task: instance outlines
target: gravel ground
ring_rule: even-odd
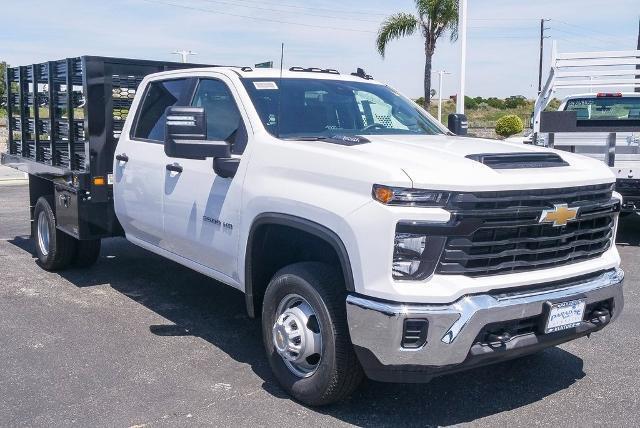
[[[121,239],[106,239],[99,262],[91,269],[49,273],[37,267],[32,256],[33,244],[28,238],[27,186],[18,182],[0,184],[0,395],[0,426],[46,427],[51,426],[298,426],[503,426],[637,426],[640,419],[639,339],[640,295],[638,289],[640,249],[640,218],[626,219],[619,235],[619,246],[627,273],[625,311],[617,322],[601,332],[527,358],[439,378],[426,385],[385,384],[367,381],[347,402],[316,410],[291,401],[277,386],[264,359],[258,322],[246,318],[242,294],[136,247]]]

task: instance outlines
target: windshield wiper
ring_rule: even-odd
[[[284,140],[291,141],[320,141],[347,146],[352,146],[361,144],[370,143],[370,140],[362,136],[355,135],[351,136],[347,135],[335,135],[333,136],[305,136],[284,138]]]
[[[282,138],[283,140],[290,141],[322,141],[330,139],[330,137],[322,136],[301,136],[299,137],[292,137]]]

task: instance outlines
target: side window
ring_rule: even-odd
[[[236,154],[240,154],[244,151],[247,141],[247,134],[235,101],[227,85],[221,81],[212,79],[202,79],[199,83],[197,88],[191,105],[194,107],[204,107],[206,113],[207,127],[207,138],[210,140],[223,140],[231,143],[232,153]]]
[[[165,138],[166,109],[177,104],[187,88],[188,79],[173,79],[175,80],[158,81],[150,83],[145,95],[138,118],[134,135],[134,138],[163,142]]]

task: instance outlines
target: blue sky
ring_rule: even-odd
[[[413,0],[351,0],[143,0],[3,0],[4,19],[0,31],[0,59],[16,65],[85,54],[167,60],[178,58],[168,53],[176,49],[190,49],[199,53],[193,60],[202,63],[248,65],[268,60],[279,61],[281,41],[285,43],[285,66],[311,66],[337,68],[343,72],[350,72],[361,66],[375,77],[414,97],[421,96],[424,64],[423,44],[419,36],[391,43],[384,61],[375,50],[376,31],[385,16],[400,11],[413,12]],[[538,39],[540,17],[550,18],[548,34],[557,41],[560,51],[623,50],[636,48],[640,0],[469,0],[469,18],[467,92],[473,96],[506,96],[518,94],[534,97],[537,86]],[[434,62],[434,70],[444,69],[453,73],[446,77],[443,94],[447,96],[455,93],[458,67],[458,46],[444,37],[439,41]],[[549,40],[546,44],[548,54],[552,45]]]

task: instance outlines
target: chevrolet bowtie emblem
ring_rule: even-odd
[[[555,205],[553,209],[544,210],[540,218],[539,223],[553,223],[553,226],[556,227],[564,226],[570,221],[575,220],[578,214],[579,208],[569,208],[567,204],[559,204]]]

